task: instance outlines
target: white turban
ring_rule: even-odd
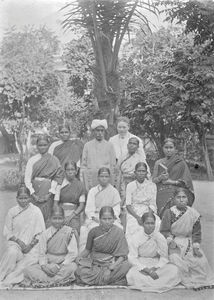
[[[106,120],[105,119],[101,120],[97,119],[95,119],[92,121],[91,128],[92,129],[94,129],[100,126],[103,126],[106,130],[108,127],[108,125]]]

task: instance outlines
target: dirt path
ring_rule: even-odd
[[[209,300],[214,299],[214,290],[208,290],[197,292],[190,290],[175,290],[162,294],[146,293],[135,291],[120,289],[114,289],[110,290],[104,289],[102,290],[69,290],[30,291],[0,291],[0,300],[9,300],[13,299],[20,300],[28,300],[26,299],[35,300],[68,300],[66,299],[73,300],[109,300],[107,299],[116,300],[149,300],[153,299],[164,300],[185,300],[183,299],[192,300]],[[196,194],[196,198],[194,206],[200,213],[202,217],[202,230],[203,238],[202,247],[214,271],[214,191],[214,183],[194,181],[194,183]],[[7,192],[0,192],[0,207],[1,205],[0,214],[0,258],[2,254],[5,246],[2,234],[3,226],[6,214],[9,208],[15,204],[15,193]]]

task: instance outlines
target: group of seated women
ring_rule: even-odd
[[[25,179],[25,184],[21,184],[17,193],[17,205],[9,210],[5,221],[4,234],[7,240],[7,248],[0,262],[0,283],[4,286],[9,286],[17,284],[24,287],[50,287],[70,285],[74,283],[82,285],[118,285],[127,286],[144,291],[163,292],[171,289],[182,283],[187,288],[213,287],[214,277],[207,260],[200,246],[201,242],[201,230],[200,215],[192,206],[194,199],[193,187],[189,170],[184,160],[176,153],[175,144],[172,139],[166,139],[162,148],[166,158],[156,161],[152,179],[148,165],[142,155],[139,138],[132,136],[127,139],[127,150],[121,157],[117,152],[123,148],[115,147],[118,170],[114,173],[119,176],[113,185],[111,170],[106,165],[99,168],[97,174],[96,185],[87,190],[83,182],[78,177],[81,155],[74,155],[74,162],[72,158],[72,153],[67,153],[67,159],[58,151],[61,156],[57,157],[55,150],[63,149],[63,144],[70,149],[69,145],[80,151],[82,144],[75,140],[68,140],[70,132],[65,128],[61,128],[61,134],[63,142],[57,142],[49,148],[49,141],[47,137],[41,135],[37,141],[38,154],[30,158],[26,166]],[[95,144],[100,145],[99,140],[103,133],[99,129],[96,134],[98,138]],[[111,142],[117,146],[115,137]],[[105,142],[103,147],[111,148]]]

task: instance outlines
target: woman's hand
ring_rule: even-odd
[[[158,176],[158,180],[160,181],[164,181],[168,180],[169,176],[168,172],[164,173],[163,173]]]
[[[48,276],[53,277],[54,275],[53,274],[49,269],[47,265],[42,265],[41,267],[42,271],[46,273]]]
[[[75,260],[76,264],[80,264],[79,263],[82,258],[81,256],[77,256]]]
[[[13,237],[9,238],[9,241],[17,242],[15,241],[17,240],[15,236],[11,236]]]
[[[34,192],[31,196],[35,202],[39,202],[39,198]]]
[[[56,275],[59,271],[60,270],[60,266],[58,264],[50,263],[52,264],[48,264],[41,266],[42,270],[49,276],[52,277]]]
[[[202,257],[203,256],[199,249],[197,248],[193,248],[193,255],[197,257]]]
[[[168,179],[168,180],[162,182],[162,184],[167,185],[178,185],[179,183],[179,181],[175,180]]]
[[[113,265],[112,263],[109,267],[109,270],[112,271],[114,270],[116,265],[115,264],[114,262]]]
[[[139,215],[136,219],[139,225],[141,226],[143,224],[142,219]]]
[[[173,240],[169,243],[169,248],[171,249],[175,249],[177,246],[176,242]]]
[[[32,246],[30,243],[29,245],[25,245],[27,246],[21,251],[25,254],[28,254],[26,253],[30,252],[31,248],[32,250]]]
[[[20,247],[23,253],[24,250],[27,246],[24,242],[19,239],[16,239],[16,242]]]
[[[144,275],[149,275],[150,271],[150,269],[149,268],[145,268],[141,270],[140,269],[140,273]]]
[[[111,275],[111,272],[109,268],[106,268],[103,274],[103,280],[105,284],[107,284]]]
[[[150,271],[149,275],[153,280],[157,280],[159,277],[156,272],[157,271],[153,271],[151,268]]]
[[[99,219],[95,217],[92,217],[92,220],[99,224]]]

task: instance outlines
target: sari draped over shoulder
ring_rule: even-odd
[[[80,250],[83,250],[85,246],[87,240],[88,232],[93,228],[97,226],[98,226],[98,222],[93,219],[99,219],[99,215],[100,209],[104,206],[110,206],[114,209],[115,220],[114,224],[122,228],[119,217],[120,213],[120,203],[121,201],[119,193],[111,184],[109,184],[104,188],[100,185],[94,187],[89,191],[85,209],[86,218],[85,222],[82,227],[81,225],[80,234]]]
[[[76,265],[74,262],[78,254],[77,247],[76,234],[74,230],[70,227],[64,226],[56,230],[51,226],[42,234],[39,243],[39,250],[40,254],[39,259],[39,264],[34,265],[24,270],[26,284],[35,287],[44,287],[61,286],[69,284],[75,279],[74,272],[76,269]],[[47,269],[53,273],[53,276],[49,276],[45,271],[44,273],[42,266],[46,266]]]
[[[127,261],[128,247],[127,242],[123,233],[122,229],[118,228],[117,226],[113,225],[110,230],[106,232],[101,231],[100,226],[93,228],[89,234],[93,236],[92,241],[93,245],[91,250],[90,257],[81,259],[78,268],[76,272],[77,281],[89,285],[124,285],[126,281],[125,280],[125,276],[128,271],[130,267]],[[107,268],[120,257],[124,257],[124,261],[117,265],[113,271],[111,271]]]
[[[38,240],[40,235],[45,229],[45,225],[43,217],[41,212],[39,208],[30,203],[26,209],[21,209],[18,205],[10,209],[6,218],[4,229],[4,234],[7,239],[7,249],[4,254],[0,262],[0,280],[7,284],[13,284],[21,282],[23,279],[23,269],[26,267],[36,263],[38,260],[39,255],[38,246]],[[28,253],[23,253],[19,245],[11,239],[13,237],[20,240],[27,246],[31,245],[31,248]]]
[[[168,159],[164,158],[157,161],[154,168],[153,179],[157,178],[163,171],[159,164],[163,164],[167,169],[169,175],[169,179],[178,181],[179,182],[178,186],[183,187],[187,189],[189,205],[192,206],[194,199],[194,193],[192,180],[190,172],[188,167],[186,163],[182,157],[177,154]],[[161,182],[157,182],[157,194],[156,203],[157,201],[158,214],[162,216],[165,210],[173,205],[173,196],[176,186],[174,185],[165,185]]]
[[[117,182],[117,189],[119,190],[122,200],[126,199],[125,198],[126,185],[135,179],[135,172],[134,174],[136,164],[140,162],[142,162],[146,163],[145,158],[145,156],[142,156],[142,153],[137,151],[135,153],[131,155],[127,154],[119,163],[119,179]]]
[[[154,232],[150,235],[147,235],[141,226],[141,229],[128,239],[128,242],[130,251],[129,256],[129,260],[133,267],[129,271],[127,275],[128,286],[129,285],[134,288],[139,289],[143,291],[154,292],[163,292],[171,289],[175,287],[180,281],[180,279],[177,267],[169,264],[168,255],[168,250],[167,243],[165,239],[162,234],[158,232]],[[149,275],[141,272],[144,268],[153,268],[157,268],[156,272],[158,276],[157,280],[152,279]]]
[[[109,206],[114,207],[118,204],[120,203],[120,199],[121,198],[113,196],[115,195],[114,191],[115,189],[110,183],[108,186],[102,189],[96,193],[95,198],[95,202],[96,212],[98,212],[99,214],[100,209],[105,206]]]
[[[160,219],[156,214],[157,210],[156,203],[156,186],[152,181],[145,179],[143,183],[139,183],[137,180],[133,181],[127,185],[126,192],[126,206],[131,206],[131,207],[137,215],[141,217],[144,213],[148,212],[150,208],[155,214],[156,220],[155,230],[159,232],[160,223]],[[126,234],[132,236],[135,232],[139,230],[140,226],[135,218],[129,213],[127,213],[127,215]]]
[[[83,183],[76,178],[75,178],[70,182],[65,179],[64,179],[63,183],[61,187],[59,198],[59,203],[63,208],[65,213],[65,217],[67,217],[71,215],[73,211],[75,211],[80,204],[80,202],[85,202],[85,198],[86,192]],[[69,223],[69,226],[76,229],[79,234],[80,230],[80,215],[77,215],[71,219]]]
[[[201,248],[200,250],[202,257],[195,256],[193,250],[195,244],[200,248],[201,236],[200,215],[195,209],[191,207],[187,207],[185,211],[181,212],[174,206],[165,212],[162,222],[161,227],[161,232],[166,236],[171,236],[177,245],[175,249],[169,249],[169,258],[171,262],[178,266],[179,270],[180,268],[182,282],[186,287],[191,288],[197,288],[202,286],[213,285],[214,283],[214,275],[211,270],[206,257]]]
[[[80,161],[83,149],[83,144],[81,140],[77,139],[73,139],[62,143],[61,144],[56,146],[53,152],[53,155],[57,157],[59,160],[62,166],[63,168],[65,164],[65,163],[69,161],[73,161],[76,163]]]
[[[85,195],[86,193],[86,192],[82,183],[78,179],[74,178],[74,180],[68,184],[62,187],[61,191],[60,192],[60,198],[59,202],[60,204],[67,203],[71,203],[75,205],[79,205],[79,199],[81,195]]]
[[[64,173],[62,169],[58,159],[52,155],[48,153],[44,154],[39,160],[34,163],[33,167],[31,181],[32,179],[32,185],[34,189],[36,194],[39,196],[40,202],[36,202],[32,200],[32,203],[40,208],[43,214],[45,221],[50,217],[50,212],[52,204],[52,199],[51,199],[47,201],[43,201],[43,199],[48,193],[51,188],[52,184],[53,180],[54,181],[56,186],[62,184]]]
[[[52,262],[59,263],[63,262],[64,260],[65,255],[68,253],[68,246],[74,233],[74,231],[71,227],[65,226],[64,226],[61,228],[52,235],[47,241],[47,247],[46,254],[48,258],[48,262]]]
[[[45,178],[47,179],[54,180],[59,184],[61,184],[63,180],[63,171],[58,160],[55,157],[48,153],[47,153],[44,155],[33,165],[32,180],[36,178],[37,177]]]

